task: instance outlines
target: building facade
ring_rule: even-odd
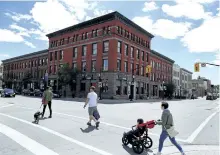
[[[180,96],[180,84],[181,86],[180,81],[180,66],[176,64],[174,64],[173,67],[173,74],[172,72],[173,78],[173,83],[175,84],[176,88],[174,95],[176,96]]]
[[[3,63],[3,79],[5,87],[10,88],[16,89],[18,90],[28,88],[38,89],[43,87],[45,81],[44,80],[45,73],[47,72],[48,54],[48,50],[44,50],[40,51],[24,55],[8,59],[2,61]]]
[[[160,95],[160,91],[163,91],[163,84],[166,83],[172,82],[172,75],[173,65],[174,61],[171,59],[153,50],[151,50],[150,57],[150,64],[152,67],[152,72],[150,75],[150,96],[154,98],[157,98],[162,95]]]
[[[181,96],[190,97],[192,94],[192,72],[189,71],[183,68],[181,68],[180,71],[180,94]]]
[[[76,68],[80,72],[75,82],[74,92],[76,92],[76,96],[85,96],[91,85],[97,86],[98,82],[100,82],[101,89],[96,91],[101,91],[103,97],[108,98],[116,97],[127,98],[130,93],[130,88],[133,78],[134,77],[135,92],[137,98],[142,95],[146,95],[149,90],[149,75],[146,75],[146,66],[150,64],[149,60],[151,49],[150,51],[151,40],[154,36],[140,27],[124,16],[117,12],[114,12],[76,25],[75,25],[53,33],[46,35],[49,39],[49,65],[48,63],[49,79],[55,83],[59,83],[58,80],[57,71],[63,64],[68,63],[72,68]],[[134,75],[132,77],[132,71],[134,71]]]

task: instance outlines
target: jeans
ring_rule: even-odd
[[[175,145],[180,152],[183,153],[183,150],[181,146],[176,142],[175,137],[171,138],[168,134],[166,130],[162,130],[162,132],[160,136],[159,145],[158,152],[161,152],[163,148],[163,144],[167,137],[169,137],[169,138],[173,145]]]
[[[52,102],[50,101],[48,101],[48,106],[50,111],[50,116],[52,116],[52,110],[51,106]],[[43,117],[44,117],[45,110],[47,106],[47,105],[44,105],[43,110],[42,118]]]

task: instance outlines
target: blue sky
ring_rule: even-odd
[[[46,0],[48,1],[34,2],[0,2],[0,60],[20,55],[29,53],[48,48],[48,43],[45,34],[55,31],[104,14],[113,11],[118,11],[151,33],[155,35],[155,37],[152,41],[152,49],[153,49],[169,57],[182,67],[193,72],[193,64],[197,61],[201,61],[220,64],[220,46],[219,42],[220,38],[220,30],[219,32],[220,23],[219,2],[212,0],[176,0],[167,2],[165,1],[119,1],[101,1],[99,2],[83,0]],[[217,67],[209,66],[205,68],[201,68],[201,72],[193,75],[193,77],[197,77],[199,75],[211,79],[214,84],[220,83],[219,72]]]

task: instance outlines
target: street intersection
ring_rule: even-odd
[[[159,119],[161,116],[160,102],[140,103],[131,103],[115,104],[99,104],[98,107],[101,117],[99,130],[96,130],[95,127],[87,127],[88,115],[87,110],[83,109],[84,103],[72,101],[53,100],[52,104],[53,112],[53,118],[40,120],[38,125],[32,123],[34,113],[39,110],[41,103],[41,99],[19,96],[13,98],[0,98],[0,155],[71,155],[75,154],[82,155],[125,155],[134,154],[131,148],[123,146],[121,140],[123,132],[130,130],[132,125],[135,125],[137,118],[142,118],[146,121]],[[219,100],[211,101],[206,101],[204,97],[196,100],[169,101],[170,109],[173,113],[175,125],[180,134],[176,137],[188,154],[193,155],[190,151],[198,152],[200,150],[204,152],[209,151],[208,155],[219,154],[218,148],[219,144]],[[150,155],[157,150],[159,137],[161,130],[161,126],[157,126],[151,129],[149,135],[153,140],[154,144],[150,151],[142,153]],[[165,144],[164,154],[171,154],[176,155],[177,151],[171,144],[168,139]],[[49,115],[49,111],[47,108],[45,116]]]

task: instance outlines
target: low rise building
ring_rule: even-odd
[[[175,64],[173,66],[173,74],[172,72],[173,78],[173,85],[174,83],[176,88],[175,91],[174,96],[180,96],[180,85],[181,87],[180,78],[180,73],[181,67],[179,65]]]
[[[190,97],[192,94],[192,72],[189,71],[183,68],[180,68],[180,94],[181,96]]]

